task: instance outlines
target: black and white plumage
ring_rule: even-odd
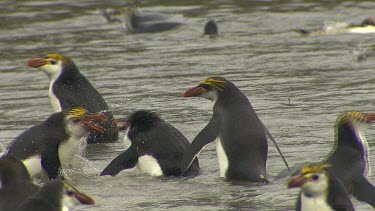
[[[264,127],[246,96],[231,82],[222,77],[210,77],[197,86],[190,89],[185,92],[184,96],[187,97],[199,96],[210,100],[214,102],[212,117],[207,126],[196,136],[183,158],[181,164],[182,171],[185,171],[190,165],[192,161],[202,149],[206,145],[216,139],[220,171],[220,176],[230,180],[236,180],[260,182],[266,181],[266,165],[268,149],[267,139]]]
[[[327,158],[321,162],[324,163],[328,163],[332,165],[332,171],[343,183],[349,193],[354,195],[358,200],[366,202],[375,208],[375,187],[370,182],[367,177],[368,172],[370,167],[369,162],[369,149],[368,144],[365,138],[361,133],[359,129],[360,124],[367,123],[369,124],[375,122],[375,113],[369,112],[370,113],[349,112],[337,118],[335,125],[335,140],[334,147]]]
[[[67,211],[74,206],[80,204],[90,205],[94,204],[94,200],[89,196],[85,194],[80,192],[72,186],[65,182],[60,180],[51,180],[46,183],[35,193],[24,201],[16,211]]]
[[[26,168],[22,162],[18,159],[11,155],[7,155],[0,158],[0,180],[1,184],[0,193],[0,211],[8,211],[15,210],[20,204],[23,201],[28,197],[37,191],[39,187],[34,184],[31,179]]]
[[[301,189],[297,199],[296,207],[296,211],[354,211],[354,208],[350,200],[350,197],[341,181],[335,177],[333,173],[327,169],[332,165],[327,164],[317,166],[309,166],[302,168],[299,174],[291,178],[288,183],[288,188],[293,188],[300,187]]]
[[[106,132],[102,134],[90,134],[87,138],[87,143],[93,143],[112,142],[117,141],[118,135],[117,126],[107,104],[104,99],[96,89],[91,84],[79,71],[77,67],[70,58],[56,54],[48,54],[44,59],[38,58],[29,59],[27,62],[28,67],[38,68],[47,74],[50,80],[49,92],[49,96],[53,109],[57,112],[78,107],[82,107],[86,109],[90,112],[102,112],[107,116],[107,120],[99,125],[103,126],[106,130]]]
[[[127,129],[126,139],[130,140],[131,144],[128,149],[117,157],[102,171],[101,175],[110,175],[114,176],[124,169],[134,168],[137,165],[141,171],[156,176],[177,176],[182,175],[179,167],[179,163],[184,153],[189,146],[189,142],[180,131],[162,119],[152,112],[144,110],[140,110],[131,114],[128,118],[125,124]],[[185,174],[199,174],[199,166],[198,159],[195,159]]]
[[[52,114],[52,115],[43,122],[28,129],[15,138],[8,147],[6,154],[12,155],[23,161],[32,177],[40,177],[45,180],[62,177],[61,166],[69,163],[78,152],[82,137],[88,134],[89,131],[99,133],[105,132],[105,129],[95,123],[103,121],[107,118],[101,113],[88,113],[84,108],[76,108]]]

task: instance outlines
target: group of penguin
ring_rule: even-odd
[[[87,144],[103,144],[117,141],[119,131],[125,131],[124,142],[130,143],[125,151],[112,160],[100,174],[115,176],[123,170],[137,166],[143,172],[155,176],[180,176],[199,175],[200,171],[198,155],[208,143],[215,141],[220,173],[220,177],[230,181],[268,182],[266,167],[268,152],[267,137],[271,139],[269,132],[257,115],[247,97],[230,81],[222,77],[209,77],[196,86],[189,89],[184,93],[184,97],[202,97],[213,102],[213,113],[209,122],[198,134],[191,143],[180,131],[153,112],[148,110],[133,111],[126,119],[121,118],[115,119],[103,97],[79,71],[77,67],[70,58],[57,54],[49,54],[44,58],[32,58],[27,61],[27,66],[39,69],[46,73],[50,80],[49,96],[54,112],[45,121],[26,130],[13,140],[0,160],[0,210],[36,210],[40,211],[51,210],[66,210],[75,204],[94,204],[94,200],[89,196],[80,192],[64,181],[64,169],[68,168],[75,156],[80,154]],[[365,123],[370,124],[375,122],[375,113],[348,112],[337,118],[335,126],[335,145],[328,157],[320,162],[312,163],[297,170],[287,184],[289,188],[300,187],[300,191],[296,204],[296,210],[355,210],[350,199],[350,194],[375,208],[375,187],[367,180],[369,166],[367,141],[362,137],[358,125]],[[210,21],[206,24],[204,33],[210,35],[218,35],[215,21]],[[33,183],[32,178],[39,178],[46,183],[41,187]]]

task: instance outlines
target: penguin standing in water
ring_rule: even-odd
[[[230,180],[261,182],[266,181],[266,165],[268,149],[267,139],[264,127],[261,121],[255,112],[246,96],[231,82],[222,77],[210,77],[197,86],[189,89],[185,92],[184,97],[190,97],[199,96],[210,100],[214,102],[212,117],[207,126],[195,137],[180,163],[182,172],[188,169],[192,162],[205,145],[215,140],[217,145],[217,155],[219,160],[220,176]]]
[[[209,20],[206,24],[204,28],[204,35],[209,35],[210,38],[216,38],[214,37],[218,36],[218,28],[216,22],[213,20]]]
[[[361,134],[359,128],[360,124],[366,123],[370,124],[375,122],[375,113],[369,113],[349,112],[337,118],[335,125],[335,145],[327,159],[323,160],[321,164],[332,164],[332,171],[343,183],[349,193],[354,195],[358,200],[366,202],[375,208],[375,187],[368,181],[367,176],[370,167],[368,155],[369,155],[369,148],[366,139]]]
[[[350,198],[344,186],[339,179],[335,178],[334,174],[328,171],[329,164],[326,164],[318,166],[310,166],[302,168],[301,172],[297,175],[291,178],[288,183],[288,188],[300,187],[301,191],[299,194],[297,201],[296,208],[297,211],[310,211],[314,210],[319,211],[333,211],[331,210],[340,211],[354,211],[354,208],[350,200]]]
[[[89,114],[88,111],[82,108],[77,108],[75,109],[67,110],[57,113],[52,114],[49,118],[42,123],[34,126],[24,132],[14,139],[8,148],[6,154],[12,155],[23,161],[29,172],[32,177],[40,177],[45,180],[63,177],[60,166],[69,164],[78,151],[81,142],[81,138],[91,132],[102,133],[106,130],[95,123],[105,121],[106,119],[105,115],[101,113],[95,113]]]
[[[22,162],[18,159],[11,155],[7,155],[0,158],[0,180],[1,184],[0,193],[0,211],[15,210],[19,206],[21,202],[31,195],[37,191],[39,187],[34,184],[31,179],[26,168]]]
[[[89,196],[85,194],[80,192],[72,186],[64,181],[58,180],[51,180],[45,184],[34,194],[25,200],[19,207],[16,211],[67,211],[75,205],[82,204],[86,205],[90,205],[94,204],[94,200]]]
[[[45,72],[50,77],[49,96],[53,109],[57,112],[77,107],[82,107],[86,109],[90,112],[98,112],[102,111],[107,117],[107,120],[101,124],[106,130],[106,132],[102,134],[90,134],[87,138],[87,143],[95,143],[112,142],[117,141],[118,135],[117,126],[107,104],[104,99],[85,77],[80,73],[77,67],[70,58],[55,54],[48,54],[44,59],[38,58],[29,59],[26,64],[30,67],[37,68]]]
[[[154,176],[178,176],[183,175],[179,167],[179,163],[184,153],[189,146],[189,141],[184,137],[182,133],[152,112],[144,110],[140,110],[131,114],[125,123],[125,125],[127,132],[125,138],[130,140],[131,144],[127,150],[118,156],[102,171],[101,176],[106,175],[116,176],[121,170],[132,168],[137,165],[141,171]],[[196,157],[186,172],[186,174],[199,174],[199,165],[198,160]]]

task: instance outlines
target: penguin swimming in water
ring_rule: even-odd
[[[86,109],[90,112],[102,112],[107,116],[107,120],[99,125],[103,126],[106,130],[106,132],[102,134],[90,134],[87,138],[87,143],[94,143],[113,142],[118,140],[118,132],[116,123],[111,112],[108,110],[109,108],[103,97],[99,93],[83,75],[79,71],[77,67],[70,58],[56,54],[48,54],[44,59],[38,58],[29,59],[27,62],[28,67],[38,68],[47,74],[50,79],[49,96],[53,109],[57,112],[78,107],[82,107]]]
[[[81,138],[91,132],[102,133],[106,130],[95,123],[107,120],[103,113],[88,113],[88,111],[82,108],[74,108],[76,109],[66,110],[53,114],[42,123],[34,126],[25,131],[15,138],[8,148],[6,154],[13,155],[23,161],[29,172],[32,177],[40,177],[45,180],[63,177],[61,170],[61,166],[69,163],[77,153],[81,142]]]
[[[346,211],[354,211],[354,208],[350,200],[350,198],[344,186],[339,179],[336,178],[333,173],[326,169],[332,165],[326,164],[318,166],[309,166],[302,168],[301,172],[297,175],[291,178],[288,183],[288,188],[300,187],[301,191],[299,194],[296,205],[296,211],[310,211],[314,210],[319,211],[330,211],[334,210],[339,211],[339,210]]]
[[[0,180],[1,184],[0,193],[0,210],[4,211],[9,210],[15,210],[20,204],[23,201],[28,197],[37,191],[39,187],[34,184],[31,179],[26,168],[22,162],[18,159],[11,155],[7,155],[0,158]]]
[[[105,10],[101,13],[109,23],[114,23],[116,22],[121,24],[123,28],[127,30],[127,32],[132,33],[154,33],[161,32],[174,29],[182,25],[182,23],[176,22],[155,22],[156,19],[163,19],[158,16],[152,16],[148,17],[143,15],[139,15],[139,13],[136,6],[131,5],[126,7],[117,9],[109,10]],[[146,23],[149,22],[150,17],[155,20],[151,22],[152,23]]]
[[[189,89],[185,92],[184,97],[190,97],[199,96],[210,100],[214,102],[212,117],[207,126],[195,137],[180,163],[182,172],[186,170],[204,146],[215,140],[217,145],[217,155],[219,160],[220,176],[230,180],[262,182],[266,181],[266,165],[268,149],[267,138],[263,124],[255,112],[246,96],[231,82],[222,77],[209,77],[197,86]]]
[[[360,124],[366,123],[370,124],[375,122],[375,113],[373,112],[366,113],[354,112],[349,112],[337,118],[335,125],[335,140],[334,147],[327,158],[321,162],[324,164],[332,164],[331,170],[343,183],[349,193],[354,195],[359,201],[363,201],[375,208],[375,187],[368,181],[367,176],[370,167],[368,158],[369,152],[368,144],[365,138],[361,134],[359,128]]]
[[[155,113],[145,110],[140,110],[131,114],[126,121],[125,125],[127,132],[125,138],[130,140],[131,144],[127,150],[118,156],[102,171],[101,175],[109,175],[113,176],[117,175],[120,171],[138,166],[141,171],[154,176],[178,176],[183,175],[179,167],[179,163],[184,153],[189,146],[189,142],[180,131],[159,117]],[[192,163],[186,173],[190,175],[199,173],[199,165],[197,157]]]
[[[67,211],[75,205],[82,204],[87,205],[91,205],[95,203],[93,199],[89,196],[85,194],[80,192],[75,188],[64,181],[58,180],[51,180],[44,184],[38,191],[28,198],[21,204],[17,210],[18,211]]]
[[[204,35],[209,35],[211,39],[212,38],[213,38],[218,35],[218,28],[216,22],[213,20],[209,20],[206,24],[204,28]]]
[[[308,36],[319,35],[335,34],[340,33],[353,33],[360,34],[375,33],[375,17],[370,17],[364,20],[363,20],[361,24],[352,24],[341,22],[332,24],[328,24],[321,27],[317,29],[306,29],[298,28],[294,30],[302,35]]]

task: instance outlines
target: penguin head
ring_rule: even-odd
[[[335,125],[341,126],[350,122],[354,125],[357,126],[357,125],[365,123],[370,124],[375,123],[375,112],[369,112],[365,113],[357,112],[348,112],[340,116],[336,119]]]
[[[37,194],[38,198],[42,198],[44,200],[48,201],[49,203],[62,208],[62,210],[68,210],[74,206],[80,204],[90,205],[95,203],[93,199],[89,196],[85,194],[80,192],[75,188],[66,182],[61,180],[50,180],[41,187]]]
[[[222,77],[209,77],[203,81],[197,86],[189,89],[184,93],[184,97],[190,97],[199,96],[210,100],[214,102],[216,102],[220,97],[226,90],[226,89],[230,83],[229,81]]]
[[[41,70],[45,72],[49,77],[49,78],[54,79],[58,77],[64,72],[77,72],[78,70],[76,66],[73,61],[69,58],[58,54],[49,54],[44,58],[33,58],[28,60],[27,62],[27,66],[40,69]]]
[[[218,28],[216,22],[213,20],[209,20],[206,24],[204,29],[204,33],[205,35],[209,35],[213,36],[214,35],[218,35]]]
[[[330,180],[330,176],[329,174],[325,169],[331,166],[330,164],[322,164],[324,165],[314,166],[310,166],[302,168],[301,172],[297,175],[291,178],[288,183],[288,188],[291,188],[300,187],[303,195],[307,197],[316,197],[327,196]]]
[[[364,20],[361,24],[362,27],[371,26],[375,26],[375,15],[374,17],[370,17]]]
[[[30,177],[28,172],[24,164],[18,159],[12,155],[6,155],[0,158],[0,176],[1,188],[5,186],[13,181],[26,180],[30,180]]]
[[[82,108],[75,108],[73,109],[61,111],[65,114],[65,120],[67,132],[69,135],[77,137],[81,137],[85,135],[89,132],[92,132],[100,134],[105,132],[105,128],[95,123],[98,122],[102,122],[106,120],[106,116],[102,113],[89,113],[86,109]]]

